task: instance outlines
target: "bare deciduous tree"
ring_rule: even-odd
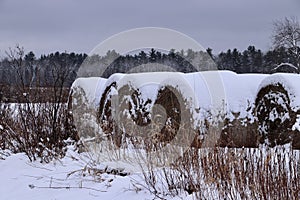
[[[284,47],[288,49],[293,57],[294,57],[299,73],[300,71],[300,24],[297,18],[295,17],[285,18],[285,19],[276,21],[274,23],[274,31],[272,36],[274,48],[276,49],[282,47]]]

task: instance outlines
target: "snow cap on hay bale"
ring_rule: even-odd
[[[169,86],[175,88],[179,91],[180,95],[186,99],[189,106],[192,112],[195,108],[199,108],[199,103],[198,105],[199,100],[195,95],[195,91],[194,87],[190,83],[191,81],[187,78],[187,74],[176,72],[155,72],[151,73],[147,73],[129,74],[122,78],[118,83],[119,89],[124,85],[130,84],[132,88],[134,88],[139,91],[140,96],[144,102],[150,99],[152,103],[148,106],[153,106],[157,98],[158,94],[162,87]],[[196,84],[201,85],[201,83],[196,80]]]
[[[265,88],[270,85],[276,85],[280,84],[287,93],[288,94],[290,99],[290,103],[291,109],[293,109],[295,111],[299,110],[300,106],[300,86],[299,88],[300,80],[300,75],[298,74],[290,74],[282,73],[278,73],[269,76],[263,80],[259,86],[258,90],[258,94],[261,89]]]
[[[294,73],[298,74],[299,72],[297,67],[290,63],[282,63],[280,64],[271,70],[272,73]]]
[[[300,104],[300,90],[299,86],[300,80],[300,76],[295,74],[274,74],[264,79],[260,84],[255,103],[255,108],[254,113],[257,118],[259,127],[259,131],[261,134],[260,144],[265,142],[271,146],[280,145],[291,142],[294,136],[293,128],[292,128],[296,121],[296,112],[298,112]]]
[[[71,87],[71,89],[73,92],[73,94],[77,92],[81,92],[84,96],[84,97],[88,102],[90,105],[96,105],[95,103],[99,102],[99,97],[103,90],[103,88],[106,83],[107,79],[102,78],[98,77],[90,77],[88,78],[77,78],[73,83]]]

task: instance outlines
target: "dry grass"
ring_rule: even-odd
[[[217,147],[213,148],[191,149],[185,152],[184,156],[179,159],[169,167],[161,168],[155,168],[155,166],[147,166],[143,171],[143,176],[150,191],[162,198],[166,195],[176,195],[184,193],[193,194],[196,199],[299,199],[300,195],[299,166],[300,168],[299,157],[299,152],[283,147],[278,147],[273,149],[263,148],[258,148],[252,149],[248,148],[234,149]]]

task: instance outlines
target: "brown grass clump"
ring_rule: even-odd
[[[277,147],[272,149],[264,148],[238,148],[240,149],[214,147],[216,148],[211,148],[191,149],[185,152],[184,156],[179,159],[168,168],[164,168],[159,170],[149,167],[143,173],[148,190],[160,198],[164,198],[166,195],[175,196],[181,194],[191,194],[197,199],[292,199],[299,199],[300,195],[299,168],[298,153],[286,147]]]

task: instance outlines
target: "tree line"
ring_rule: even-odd
[[[75,79],[77,71],[83,61],[86,58],[87,54],[63,53],[57,52],[46,55],[42,55],[37,59],[35,55],[31,50],[29,53],[25,54],[22,47],[17,46],[16,48],[12,50],[10,49],[5,58],[1,60],[0,65],[0,85],[4,85],[26,87],[47,87],[57,85],[62,85],[66,87],[69,87]]]
[[[85,54],[67,53],[62,53],[58,52],[45,55],[41,55],[38,59],[32,51],[20,57],[8,56],[0,61],[0,84],[5,85],[13,85],[24,84],[28,87],[33,87],[37,86],[44,87],[60,84],[63,80],[63,86],[70,87],[72,83],[75,79],[79,68],[83,62],[91,68],[90,71],[97,71],[97,68],[106,68],[102,75],[104,78],[114,73],[121,73],[134,72],[135,67],[139,72],[144,71],[177,71],[186,73],[199,71],[212,70],[229,70],[238,73],[272,73],[277,72],[281,69],[276,69],[280,64],[284,64],[288,67],[286,72],[296,72],[297,60],[294,56],[290,54],[288,48],[282,47],[264,52],[254,46],[250,46],[242,52],[236,49],[229,49],[216,55],[212,54],[212,49],[208,49],[203,52],[197,52],[190,49],[186,51],[179,51],[171,50],[165,53],[152,49],[147,52],[143,50],[136,54],[132,55],[120,55],[113,50],[103,56],[93,55],[89,57]]]

